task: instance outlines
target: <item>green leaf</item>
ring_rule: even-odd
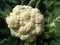
[[[54,4],[58,7],[60,7],[60,1],[59,1]]]
[[[0,45],[20,45],[20,40],[16,38],[12,37],[7,38],[9,39],[4,39],[0,41]]]
[[[55,36],[52,37],[55,38],[56,41],[53,41],[52,40],[51,45],[60,45],[60,7],[55,7],[54,12],[53,21],[50,23],[50,27],[56,27],[54,28],[55,32]]]
[[[24,45],[36,45],[36,41],[32,42],[28,42],[24,41]]]
[[[35,7],[38,0],[29,0],[31,1],[27,4],[30,6]]]
[[[40,8],[39,7],[41,0],[39,0],[38,2],[37,0],[36,7],[36,8]]]

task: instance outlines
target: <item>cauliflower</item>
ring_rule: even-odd
[[[33,8],[30,6],[22,5],[19,5],[15,6],[15,8],[13,10],[10,14],[11,15],[7,17],[6,20],[7,23],[11,33],[11,35],[19,38],[22,40],[26,41],[31,42],[35,40],[37,35],[41,34],[44,30],[44,17],[43,16],[37,8]]]

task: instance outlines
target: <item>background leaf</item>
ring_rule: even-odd
[[[36,39],[36,45],[60,45],[60,0],[0,0],[0,45],[24,45],[24,41],[22,41],[19,39],[15,37],[12,37],[10,34],[10,32],[6,23],[5,19],[16,5],[29,5],[33,7],[34,8],[38,8],[40,11],[44,16],[44,30],[43,34],[39,35],[38,36]],[[25,43],[25,45],[26,45],[26,44]]]

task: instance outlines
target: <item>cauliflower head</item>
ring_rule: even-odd
[[[21,5],[17,5],[16,7],[15,5],[15,9],[14,7],[12,11],[10,14],[6,19],[6,21],[10,30],[12,36],[14,36],[20,38],[22,40],[26,41],[31,42],[35,40],[37,35],[41,34],[44,30],[44,25],[43,27],[44,23],[44,17],[43,16],[37,8],[32,8],[31,6]]]

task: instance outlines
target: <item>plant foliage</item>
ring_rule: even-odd
[[[42,35],[39,35],[36,40],[36,42],[32,42],[30,45],[60,45],[60,1],[58,0],[0,0],[0,45],[29,45],[28,43],[30,42],[26,42],[22,41],[19,39],[15,37],[12,37],[10,34],[10,32],[7,25],[5,21],[5,19],[16,5],[28,5],[33,7],[34,8],[38,8],[44,16],[44,30],[45,30]]]

